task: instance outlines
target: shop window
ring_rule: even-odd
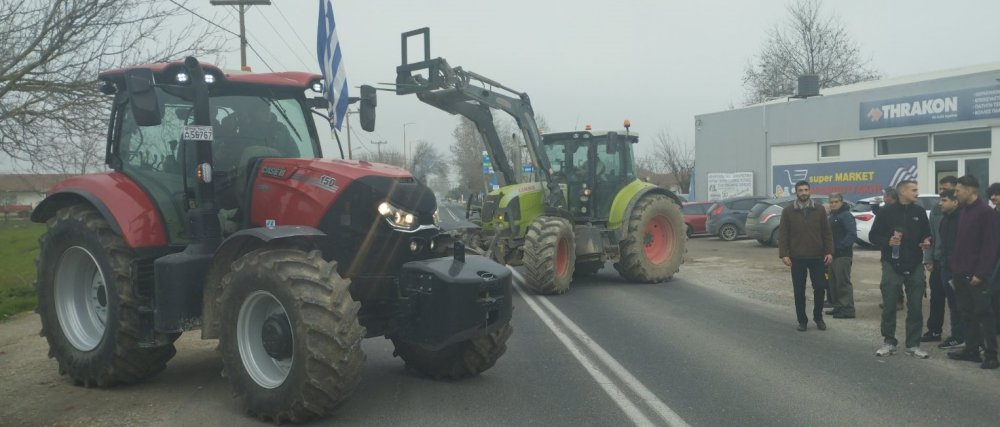
[[[840,148],[839,141],[835,143],[827,143],[819,144],[819,159],[832,158],[836,158],[840,156]]]
[[[910,136],[883,138],[877,139],[877,155],[887,155],[917,153],[924,153],[928,152],[928,135],[920,135],[918,136]]]
[[[933,151],[938,152],[972,150],[985,150],[991,148],[991,132],[988,130],[977,130],[979,131],[938,134],[933,135]]]

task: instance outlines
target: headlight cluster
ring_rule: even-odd
[[[415,214],[406,211],[387,202],[382,202],[377,208],[379,213],[386,219],[390,226],[400,229],[409,230],[415,228],[417,219]]]
[[[439,225],[440,223],[440,218],[439,209],[436,209],[433,215],[433,221],[435,225]]]

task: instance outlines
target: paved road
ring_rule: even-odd
[[[938,354],[928,361],[901,356],[874,358],[875,340],[832,321],[829,331],[795,332],[789,308],[745,298],[720,286],[726,265],[692,262],[671,282],[653,285],[625,284],[611,268],[576,282],[568,294],[556,297],[536,297],[519,292],[515,299],[514,333],[507,353],[493,368],[477,378],[455,382],[429,381],[406,373],[387,339],[369,339],[363,344],[368,360],[360,388],[334,415],[318,424],[369,425],[724,425],[941,425],[962,420],[965,425],[997,425],[1000,421],[1000,371],[983,371],[971,363],[945,360]],[[45,358],[45,341],[37,336],[37,317],[27,314],[0,326],[0,424],[167,425],[253,425],[230,396],[226,381],[218,376],[221,364],[212,342],[201,342],[195,332],[181,337],[179,353],[164,373],[141,385],[110,390],[79,389],[57,375],[54,362]],[[696,259],[715,245],[733,245],[713,239],[697,239],[688,255]]]

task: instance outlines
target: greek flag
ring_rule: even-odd
[[[331,0],[319,0],[319,17],[317,35],[317,51],[320,68],[325,80],[324,96],[329,102],[330,125],[340,131],[348,108],[349,99],[348,94],[348,85],[342,59],[342,53],[336,31]]]

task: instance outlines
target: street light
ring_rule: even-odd
[[[404,169],[407,165],[409,160],[409,151],[407,147],[406,132],[406,126],[411,125],[417,124],[413,122],[407,122],[402,125],[403,137],[403,145],[404,165]]]

